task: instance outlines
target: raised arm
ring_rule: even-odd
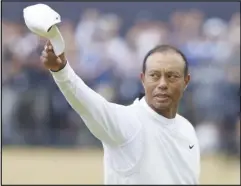
[[[124,106],[111,103],[106,100],[87,86],[80,77],[78,77],[68,63],[64,53],[57,57],[53,52],[51,44],[48,42],[45,49],[42,54],[41,59],[46,68],[50,69],[54,79],[56,83],[67,100],[74,110],[80,115],[87,126],[92,133],[99,139],[105,143],[111,145],[120,145],[130,140],[137,134],[141,127],[137,123],[137,117],[132,108],[134,106]]]

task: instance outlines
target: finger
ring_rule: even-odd
[[[61,64],[62,62],[62,60],[58,57],[56,61],[57,61],[58,64]]]
[[[53,52],[53,50],[52,46],[45,45],[44,50],[47,52]]]
[[[48,59],[45,57],[42,56],[41,55],[40,60],[42,63],[46,63]]]
[[[52,58],[56,57],[56,56],[53,51],[47,51],[43,50],[41,55],[44,57],[49,58],[49,57]]]
[[[46,44],[47,46],[51,45],[51,44],[50,40],[47,40]]]
[[[53,46],[52,45],[48,45],[48,50],[51,51],[53,50]]]
[[[48,52],[45,50],[43,50],[41,55],[42,57],[46,57],[47,59],[48,55]]]
[[[53,47],[49,39],[46,43],[45,48],[46,51],[52,51],[53,49]]]
[[[41,54],[43,57],[50,58],[57,58],[57,57],[52,49],[50,52],[49,50],[45,51],[47,50],[43,50]]]
[[[49,48],[53,48],[51,43],[49,39],[46,44],[48,47]]]
[[[53,47],[51,46],[46,46],[45,49],[46,52],[54,52],[53,49]]]

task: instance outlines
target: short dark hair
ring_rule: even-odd
[[[142,70],[144,74],[146,70],[146,62],[148,57],[153,54],[157,52],[161,52],[159,53],[170,51],[176,52],[178,54],[182,57],[185,63],[184,72],[185,77],[188,73],[189,69],[189,65],[187,59],[184,54],[180,50],[173,46],[169,45],[159,45],[149,51],[144,58],[143,63]]]

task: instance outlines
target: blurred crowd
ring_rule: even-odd
[[[66,42],[66,52],[69,62],[76,72],[86,83],[90,87],[110,101],[121,104],[128,105],[143,91],[139,78],[142,62],[145,54],[152,48],[159,44],[171,44],[182,50],[188,58],[192,78],[191,83],[186,91],[180,107],[179,112],[192,122],[196,128],[202,151],[207,153],[219,150],[234,154],[239,153],[240,135],[239,131],[240,123],[239,115],[240,85],[240,12],[234,13],[228,21],[217,17],[206,18],[204,13],[195,9],[187,11],[176,10],[170,15],[169,20],[164,22],[157,19],[156,20],[143,16],[136,20],[134,24],[125,31],[121,30],[125,24],[119,15],[102,13],[95,9],[87,9],[81,15],[78,22],[63,19],[59,27]],[[46,40],[39,38],[28,31],[25,25],[14,22],[3,20],[2,25],[2,80],[3,86],[2,93],[3,142],[4,144],[33,145],[74,145],[87,146],[92,145],[99,146],[100,144],[90,133],[80,118],[71,108],[55,84],[50,74],[41,64],[39,58]]]

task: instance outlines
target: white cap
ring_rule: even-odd
[[[25,22],[26,26],[30,29],[29,30],[38,35],[45,38],[49,39],[51,43],[53,46],[54,51],[56,55],[60,55],[64,50],[65,46],[63,38],[59,30],[56,25],[57,24],[61,22],[61,18],[59,14],[51,8],[48,6],[44,4],[37,4],[35,5],[29,6],[23,9],[23,15]]]
[[[52,26],[49,32],[49,33],[53,36],[49,38],[50,41],[53,46],[54,53],[58,56],[64,52],[65,47],[65,43],[63,38],[59,30],[55,24],[54,26]]]

